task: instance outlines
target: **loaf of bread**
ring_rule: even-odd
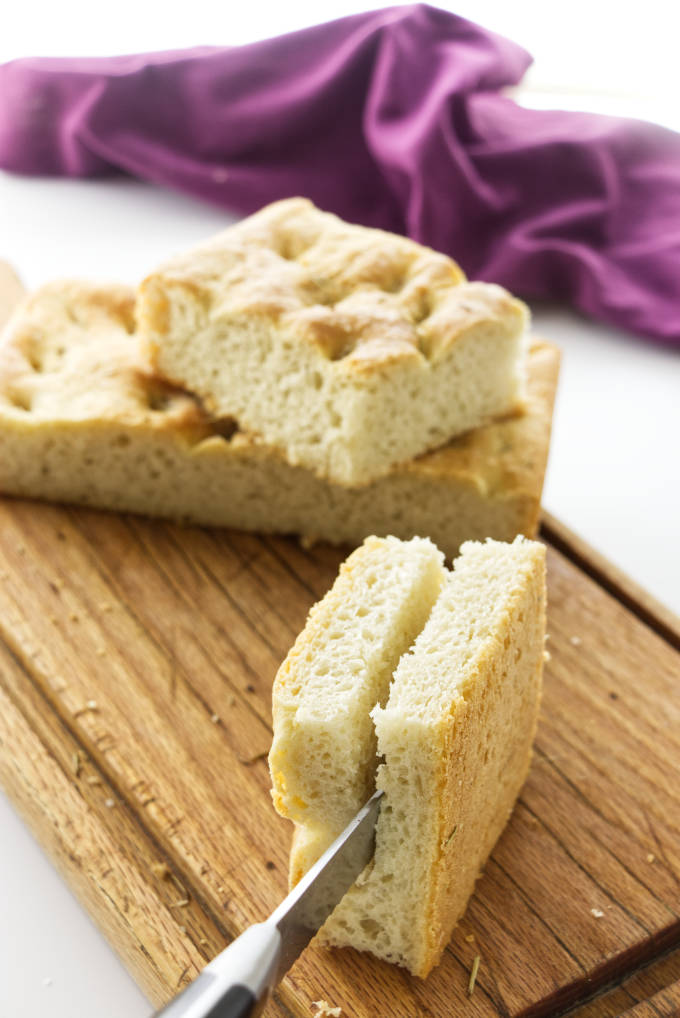
[[[166,517],[195,523],[292,534],[356,545],[368,535],[430,536],[449,557],[455,555],[462,540],[490,536],[509,541],[518,533],[533,535],[537,525],[558,366],[556,349],[538,344],[529,354],[529,390],[526,411],[461,437],[445,447],[398,468],[369,486],[350,489],[318,479],[310,470],[290,466],[282,456],[252,436],[233,430],[233,422],[211,420],[195,398],[167,384],[152,372],[134,327],[134,292],[124,287],[65,282],[48,285],[23,301],[0,338],[0,492]]]
[[[524,395],[526,307],[496,285],[467,282],[458,266],[447,257],[399,236],[346,223],[299,198],[273,204],[162,267],[141,283],[139,305],[140,326],[159,374],[200,396],[213,416],[232,416],[243,430],[259,435],[268,446],[280,449],[290,465],[302,465],[320,477],[345,485],[361,485],[386,474],[390,469],[518,407]]]
[[[311,753],[303,783],[288,758],[293,749],[296,718],[291,690],[307,726],[308,678],[315,674],[317,638],[314,626],[302,632],[274,684],[274,741],[272,774],[275,806],[296,823],[291,860],[291,882],[295,884],[360,806],[363,790],[377,784],[385,793],[377,826],[375,857],[332,914],[319,935],[326,944],[367,950],[424,978],[438,961],[472,893],[478,874],[508,819],[528,771],[539,706],[545,637],[545,558],[543,545],[520,538],[511,543],[466,543],[411,650],[401,656],[387,696],[384,679],[378,688],[366,677],[366,700],[376,699],[370,715],[375,731],[361,727],[363,772],[351,775]],[[338,654],[322,678],[313,680],[323,691],[323,709],[316,718],[315,744],[333,746],[348,725],[345,690],[353,661],[361,660],[372,645],[371,633],[362,626],[362,602],[354,590],[341,615],[339,644],[348,638],[343,628],[353,631],[351,657]],[[359,703],[364,672],[355,672],[352,681],[352,698]],[[343,595],[340,580],[324,600],[334,604]],[[324,813],[325,799],[344,806]],[[389,583],[387,562],[381,563],[381,574]],[[310,618],[324,615],[324,601]],[[376,740],[380,766],[372,752]],[[280,723],[284,704],[285,726]]]

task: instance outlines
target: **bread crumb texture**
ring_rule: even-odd
[[[464,539],[491,537],[509,541],[519,532],[531,537],[537,525],[558,361],[557,351],[543,343],[535,346],[529,354],[529,394],[525,411],[471,432],[424,456],[392,469],[388,475],[364,487],[350,488],[320,480],[311,470],[293,466],[254,435],[235,430],[233,421],[210,418],[196,398],[169,385],[153,373],[134,325],[134,292],[128,288],[67,281],[47,285],[22,302],[0,338],[0,492],[168,517],[206,525],[228,526],[264,532],[296,533],[340,543],[359,544],[368,534],[429,535],[450,558]]]
[[[298,654],[284,665],[285,683],[277,679],[274,689],[274,801],[278,809],[296,822],[291,859],[291,883],[300,878],[355,809],[360,789],[371,790],[374,779],[385,794],[377,826],[375,857],[326,923],[319,936],[326,944],[367,950],[424,978],[438,961],[473,890],[477,877],[510,814],[528,770],[540,699],[545,627],[545,552],[542,545],[519,538],[509,545],[498,542],[466,543],[415,637],[409,631],[410,648],[395,647],[397,662],[391,684],[382,679],[377,697],[367,669],[347,678],[352,661],[365,661],[373,644],[355,620],[367,594],[357,587],[352,593],[350,614],[330,610],[344,602],[346,593],[339,580],[310,619],[311,628],[297,639]],[[293,694],[297,704],[324,702],[315,719],[314,744],[328,746],[329,757],[309,752],[306,770],[301,767],[295,742],[308,734],[281,725],[281,718],[293,719],[289,698]],[[370,715],[376,736],[365,723],[351,763],[346,755],[335,768],[333,742],[349,723],[347,708],[348,685],[360,720],[367,701],[374,700]],[[351,655],[316,655],[318,638],[313,629],[326,610],[340,641],[351,640]],[[384,548],[396,554],[399,541]],[[386,583],[392,578],[384,564]]]
[[[140,329],[161,375],[199,395],[214,415],[235,417],[241,428],[259,434],[266,443],[281,450],[289,464],[305,466],[320,476],[346,486],[364,484],[387,473],[390,467],[448,442],[451,438],[516,409],[524,397],[527,308],[499,286],[467,281],[459,267],[448,257],[396,235],[343,222],[299,197],[277,202],[164,265],[142,282],[138,309]]]

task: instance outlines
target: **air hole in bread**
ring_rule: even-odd
[[[238,425],[236,419],[229,417],[224,417],[212,422],[212,426],[214,433],[227,440],[231,439],[238,430]]]
[[[273,248],[278,255],[283,259],[289,261],[297,260],[307,249],[313,245],[314,239],[310,239],[293,231],[290,233],[281,233],[276,236]]]
[[[148,393],[147,404],[149,409],[155,412],[162,412],[168,409],[171,401],[171,397],[169,393],[163,390],[152,390]]]
[[[432,299],[432,295],[422,290],[418,295],[418,303],[413,312],[413,320],[415,324],[420,325],[432,314],[434,307]]]
[[[353,337],[349,336],[344,344],[340,345],[335,349],[328,353],[328,359],[331,361],[338,361],[343,359],[353,351],[355,346],[355,341]]]
[[[7,394],[11,404],[17,409],[25,411],[31,411],[32,407],[31,397],[26,393],[15,390]]]
[[[288,261],[295,260],[296,256],[290,238],[285,236],[279,238],[278,243],[275,248],[276,253],[283,259]]]
[[[394,277],[388,281],[383,283],[380,287],[381,290],[386,293],[397,293],[401,291],[408,280],[405,275],[401,273],[395,273]]]

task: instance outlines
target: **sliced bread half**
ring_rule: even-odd
[[[345,561],[331,590],[310,612],[308,622],[277,674],[273,693],[274,737],[269,757],[275,806],[279,812],[306,827],[316,855],[320,855],[354,815],[372,791],[376,766],[376,733],[369,713],[376,704],[384,704],[395,667],[422,629],[439,594],[445,575],[443,556],[428,539],[415,538],[407,542],[371,537]]]
[[[462,916],[480,870],[506,823],[528,771],[540,700],[545,630],[545,557],[543,545],[519,538],[510,545],[493,541],[465,544],[414,647],[400,658],[386,704],[377,701],[371,713],[382,763],[377,770],[377,786],[386,791],[377,827],[375,858],[331,916],[320,934],[326,944],[367,950],[424,978],[438,961],[458,919]],[[318,832],[332,829],[330,818],[316,813],[313,824],[304,823],[299,812],[291,859],[291,882],[298,880],[326,844]],[[319,770],[310,757],[307,781],[315,784],[320,804],[348,781],[329,766]],[[332,688],[328,688],[324,721],[331,733],[344,715],[339,698],[334,711]],[[353,782],[370,788],[373,776],[368,759],[363,774]]]

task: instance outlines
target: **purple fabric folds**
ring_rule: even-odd
[[[471,277],[498,281],[522,296],[565,299],[592,316],[663,341],[680,343],[680,135],[650,124],[585,114],[525,110],[500,91],[520,81],[532,58],[517,45],[452,14],[422,4],[362,14],[251,45],[99,59],[24,59],[0,66],[0,167],[17,173],[89,176],[121,171],[176,188],[245,214],[276,198],[300,194],[350,220],[401,232],[452,255]]]

